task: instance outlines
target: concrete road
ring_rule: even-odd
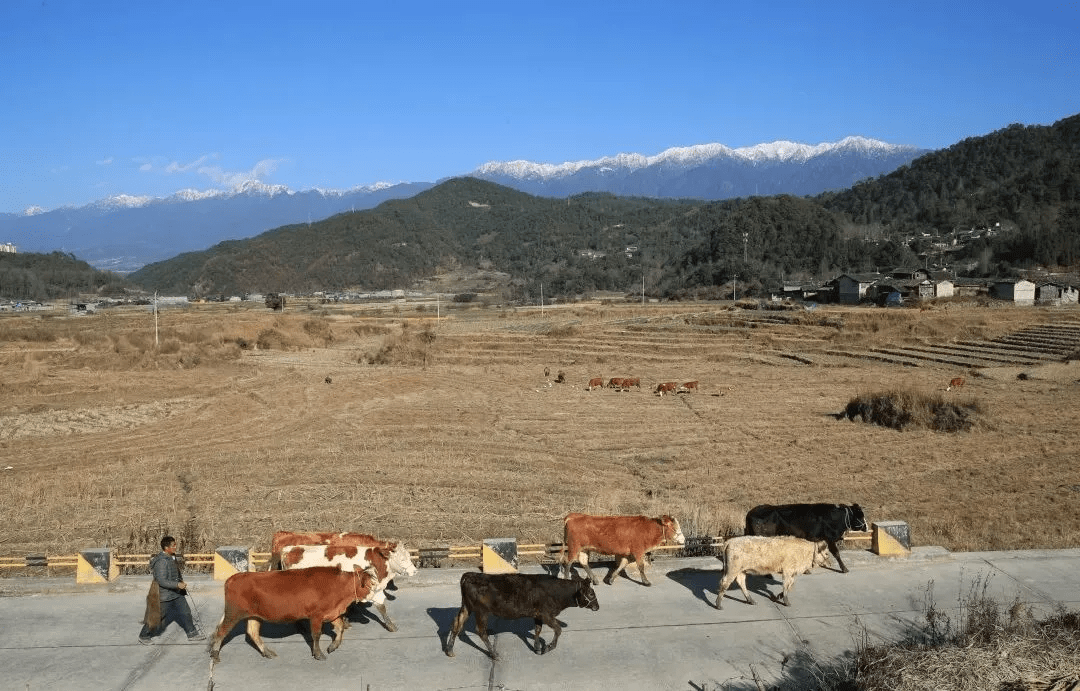
[[[615,586],[598,585],[599,612],[569,608],[558,618],[566,625],[557,650],[545,656],[534,655],[530,620],[492,620],[490,629],[500,660],[492,662],[483,651],[471,620],[455,646],[456,658],[447,658],[441,649],[460,602],[458,569],[423,570],[412,579],[401,578],[388,608],[399,630],[390,634],[377,622],[377,614],[355,617],[340,649],[321,662],[312,659],[306,638],[291,626],[265,626],[264,639],[279,657],[264,660],[237,628],[222,649],[221,662],[211,669],[205,643],[189,643],[175,623],[150,647],[136,642],[149,576],[123,577],[109,585],[76,586],[73,579],[0,579],[0,687],[7,689],[133,689],[150,691],[258,689],[678,689],[688,691],[755,689],[754,676],[767,685],[813,677],[815,664],[827,664],[852,651],[865,636],[873,643],[900,639],[921,621],[928,598],[959,623],[957,607],[974,588],[1008,605],[1017,597],[1047,614],[1058,602],[1070,609],[1080,608],[1080,550],[956,553],[933,547],[916,549],[909,559],[884,559],[865,552],[845,552],[849,575],[822,568],[797,580],[789,609],[758,595],[754,607],[744,603],[736,585],[729,589],[722,612],[713,608],[721,562],[711,558],[657,560],[650,571],[651,589],[622,577]],[[193,576],[188,579],[196,610],[209,634],[222,614],[222,583]],[[771,578],[750,578],[752,591],[779,593],[781,584]]]

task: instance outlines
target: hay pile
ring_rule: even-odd
[[[926,393],[908,389],[899,389],[873,394],[860,394],[849,401],[843,413],[837,415],[838,420],[846,417],[852,421],[857,417],[865,422],[901,430],[912,427],[918,427],[947,432],[967,431],[980,424],[985,413],[984,407],[974,399],[960,400],[947,400],[939,393]]]

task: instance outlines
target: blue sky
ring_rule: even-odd
[[[783,139],[816,145],[856,134],[894,143],[939,148],[1016,123],[1047,124],[1080,112],[1080,2],[724,2],[558,2],[412,2],[229,1],[129,2],[54,0],[3,0],[0,4],[0,213],[79,204],[118,194],[164,196],[182,189],[222,189],[251,178],[296,189],[351,187],[379,182],[432,181],[469,172],[485,162],[522,159],[552,164],[624,153],[653,155],[671,147],[718,142],[735,148]]]

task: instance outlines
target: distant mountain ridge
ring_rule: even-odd
[[[339,213],[372,208],[390,199],[407,198],[433,186],[429,183],[386,184],[343,190],[313,190],[294,192],[283,186],[272,186],[252,181],[232,190],[206,192],[183,190],[164,198],[121,196],[106,198],[82,207],[63,207],[54,210],[17,214],[0,214],[0,238],[15,244],[20,251],[44,253],[59,250],[76,255],[97,268],[121,272],[133,271],[148,263],[159,261],[187,252],[203,249],[228,239],[244,239],[283,225],[319,221]]]
[[[345,190],[316,189],[297,192],[283,186],[251,181],[229,191],[182,190],[164,198],[124,195],[106,198],[82,207],[67,207],[46,211],[33,207],[20,214],[0,213],[0,242],[12,242],[23,252],[69,252],[100,269],[125,272],[187,252],[205,249],[225,240],[247,238],[284,225],[318,221],[346,211],[370,209],[390,199],[405,199],[434,186],[432,182],[384,183]],[[839,142],[811,145],[782,141],[735,149],[718,144],[671,148],[654,156],[628,154],[556,165],[519,161],[485,163],[469,175],[537,196],[564,197],[589,192],[606,192],[622,196],[716,200],[759,195],[789,194],[803,196],[847,188],[859,181],[885,174],[912,161],[926,150],[850,136]]]
[[[781,194],[807,196],[846,188],[860,181],[888,173],[929,151],[915,147],[895,145],[863,137],[847,137],[839,142],[811,145],[782,141],[735,149],[719,144],[671,148],[654,156],[625,154],[589,161],[543,164],[526,161],[490,162],[473,171],[472,176],[540,196],[567,196],[587,191],[606,192],[622,196],[642,196],[666,198],[691,198],[712,201],[738,197]]]

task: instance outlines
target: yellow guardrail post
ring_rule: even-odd
[[[244,572],[253,570],[251,558],[251,549],[247,547],[233,546],[221,546],[216,549],[213,558],[213,577],[215,581],[225,580],[237,572]]]
[[[108,548],[93,548],[80,551],[78,555],[76,566],[76,582],[80,584],[86,584],[107,583],[115,579],[119,574],[119,567],[113,558],[112,550]]]
[[[492,538],[483,540],[482,553],[482,569],[484,573],[516,573],[518,565],[517,543],[516,538]]]
[[[872,523],[872,544],[871,551],[875,554],[882,556],[906,556],[910,554],[911,543],[909,525],[903,521],[882,521]]]

